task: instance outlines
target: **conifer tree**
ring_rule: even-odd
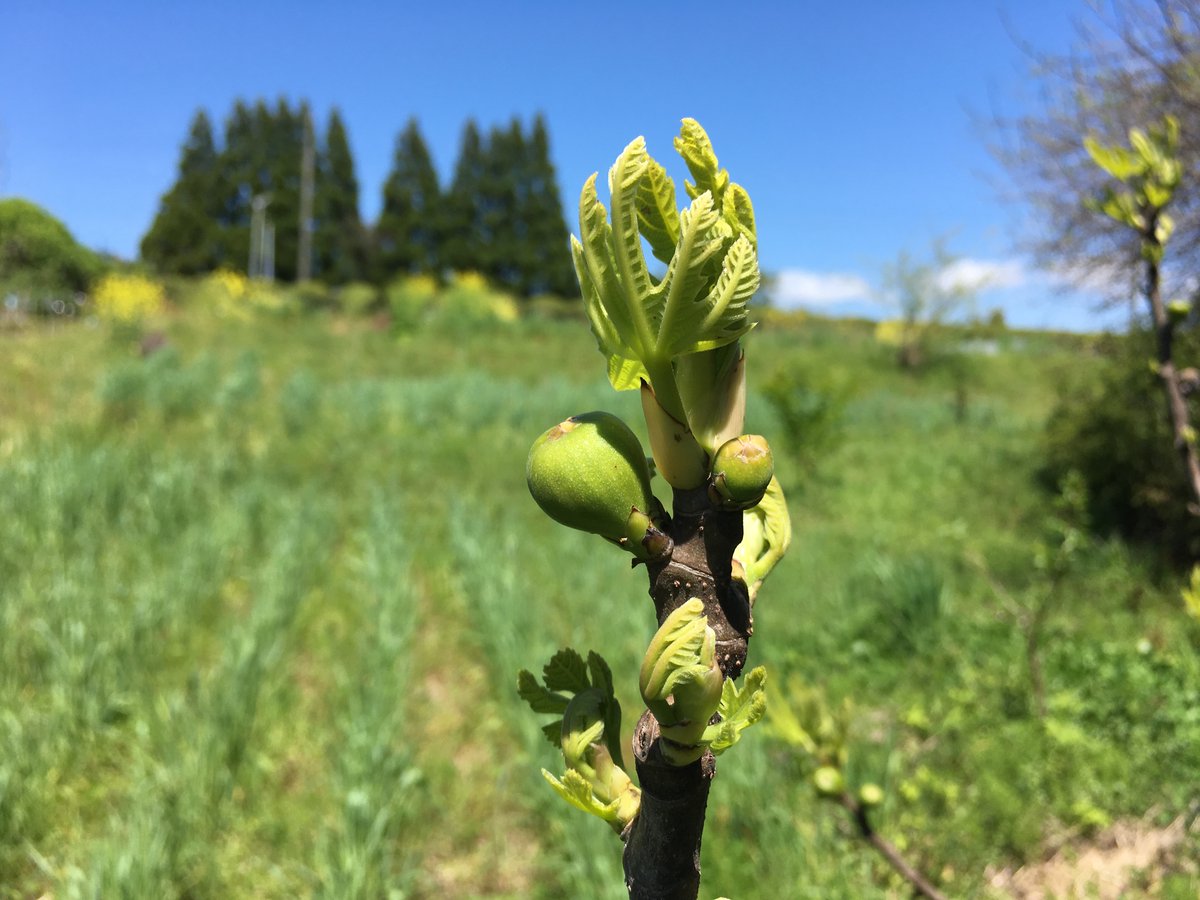
[[[526,162],[525,141],[519,121],[514,118],[507,128],[492,127],[483,154],[483,174],[476,199],[478,230],[478,268],[493,282],[517,293],[522,293],[526,262],[524,224],[518,214],[526,181]]]
[[[311,114],[307,102],[303,102],[295,110],[281,97],[277,102],[273,113],[269,112],[263,124],[267,134],[267,182],[264,187],[271,196],[269,215],[274,227],[275,241],[274,253],[276,278],[283,281],[294,281],[297,275],[300,223],[300,186],[305,124],[311,122]]]
[[[562,297],[578,297],[578,285],[568,255],[561,250],[569,244],[569,230],[565,220],[554,167],[550,158],[549,137],[544,117],[539,113],[534,120],[530,137],[526,144],[526,163],[525,188],[519,216],[525,244],[525,271],[521,291],[526,295],[549,293]]]
[[[358,195],[359,189],[345,127],[339,112],[336,108],[330,114],[323,148],[318,162],[314,209],[316,221],[313,247],[315,276],[329,284],[342,284],[366,278],[367,252],[366,234],[359,214]]]
[[[443,207],[444,217],[442,265],[446,269],[454,271],[479,270],[482,263],[480,253],[483,237],[478,200],[482,191],[484,176],[484,144],[474,119],[469,119],[465,125],[452,181]]]
[[[187,138],[182,148],[177,178],[174,184],[162,198],[155,218],[141,242],[141,257],[162,273],[194,275],[214,269],[223,263],[219,230],[221,211],[218,184],[219,173],[218,156],[210,120],[204,110],[198,110],[192,121]]]
[[[404,274],[421,273],[438,274],[441,267],[441,228],[444,221],[443,199],[431,156],[415,118],[410,118],[402,132],[397,136],[391,169],[383,188],[383,207],[374,231],[374,279],[382,284]]]
[[[236,271],[246,271],[249,245],[251,204],[257,185],[256,180],[252,177],[257,165],[254,149],[259,137],[256,133],[254,111],[239,98],[225,121],[223,148],[218,159],[220,178],[214,189],[218,211],[218,255],[224,265]]]

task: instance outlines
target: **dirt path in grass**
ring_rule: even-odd
[[[1118,822],[1089,841],[1069,843],[1043,862],[992,873],[989,879],[990,886],[1021,900],[1086,897],[1107,900],[1131,896],[1154,895],[1165,874],[1175,870],[1194,871],[1198,860],[1184,858],[1187,845],[1195,846],[1200,830],[1200,803],[1189,813],[1181,815],[1165,827],[1156,827],[1140,820]]]
[[[437,640],[420,642],[416,671],[422,672],[416,708],[431,711],[422,721],[419,735],[421,766],[429,781],[429,805],[425,815],[427,840],[418,891],[422,897],[482,896],[519,898],[531,896],[537,879],[538,841],[532,828],[519,821],[520,799],[512,794],[504,768],[497,769],[496,760],[513,759],[512,740],[491,700],[492,689],[484,663],[464,630],[465,613],[448,599],[454,594],[443,585],[421,585],[422,621],[437,621]]]

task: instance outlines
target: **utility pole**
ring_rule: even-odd
[[[313,127],[311,116],[306,109],[303,126],[303,143],[301,168],[299,226],[298,257],[296,270],[298,283],[311,279],[312,269],[313,211],[315,155]]]
[[[274,269],[274,226],[267,221],[266,210],[270,202],[270,196],[266,194],[258,194],[253,197],[251,204],[250,246],[247,273],[249,278],[267,278],[273,281]]]

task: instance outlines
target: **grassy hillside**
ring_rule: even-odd
[[[434,327],[400,337],[353,319],[319,315],[235,323],[179,313],[167,323],[167,347],[143,359],[133,344],[86,325],[0,333],[0,739],[0,898],[55,897],[622,897],[619,846],[609,830],[558,801],[538,772],[562,766],[515,691],[515,675],[566,644],[602,652],[613,666],[629,729],[639,710],[635,671],[654,624],[643,574],[598,540],[554,526],[527,497],[523,463],[533,437],[570,414],[604,407],[641,426],[636,396],[612,394],[587,329],[580,321]],[[811,321],[767,323],[749,337],[750,429],[771,436],[795,525],[794,549],[760,594],[750,664],[766,664],[776,696],[796,698],[808,686],[853,703],[852,778],[885,786],[878,827],[953,896],[989,896],[988,878],[1133,818],[1164,825],[1196,802],[1200,771],[1200,658],[1182,615],[1177,583],[1116,542],[1088,538],[1061,568],[1038,566],[1061,549],[1063,515],[1036,483],[1041,429],[1060,383],[1097,365],[1081,342],[1028,335],[972,357],[965,383],[950,369],[905,375],[867,328]],[[763,727],[719,763],[704,844],[704,897],[857,898],[894,895],[899,883],[831,807],[815,799],[801,754]],[[1131,878],[1130,895],[1196,896],[1196,862],[1176,851],[1164,866]],[[1049,597],[1038,645],[1042,690],[1029,677],[1028,618]],[[796,402],[793,422],[760,392],[772,382]]]

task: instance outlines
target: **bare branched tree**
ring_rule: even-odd
[[[1180,122],[1179,156],[1186,172],[1200,171],[1200,0],[1111,0],[1094,5],[1092,17],[1078,24],[1078,40],[1070,53],[1050,56],[1028,43],[1022,43],[1031,61],[1031,77],[1039,93],[1033,111],[1016,118],[995,115],[992,149],[1011,177],[1017,196],[1028,204],[1033,214],[1026,230],[1027,246],[1040,265],[1072,282],[1097,290],[1115,304],[1145,290],[1140,241],[1129,229],[1084,207],[1084,199],[1102,195],[1108,175],[1097,167],[1084,149],[1083,138],[1090,135],[1107,144],[1124,142],[1131,128],[1144,128],[1170,114]],[[1165,291],[1194,293],[1200,266],[1200,181],[1185,179],[1171,204],[1177,227],[1163,273]]]

